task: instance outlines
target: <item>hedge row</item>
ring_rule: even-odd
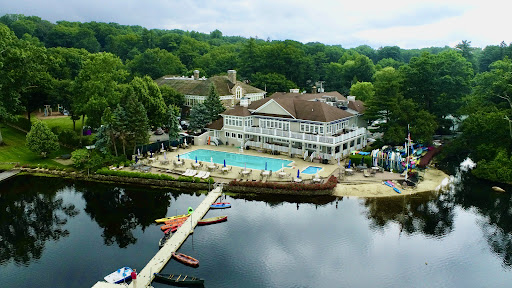
[[[111,176],[126,177],[135,178],[139,178],[150,179],[163,180],[185,182],[197,183],[204,182],[209,183],[214,183],[214,178],[202,179],[197,177],[187,176],[180,176],[176,179],[175,177],[169,175],[163,174],[146,173],[125,171],[111,170],[107,168],[102,168],[98,170],[97,169],[96,174]]]
[[[234,180],[229,183],[230,186],[236,186],[251,187],[273,189],[291,190],[298,191],[305,191],[328,190],[332,190],[337,184],[337,179],[335,176],[331,176],[325,183],[320,184],[316,184],[286,183],[274,182],[248,181],[246,182]]]

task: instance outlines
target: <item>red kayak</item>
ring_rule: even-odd
[[[222,222],[227,221],[227,216],[216,216],[218,217],[207,218],[203,219],[199,221],[198,220],[198,225],[207,225]]]
[[[177,253],[173,252],[172,255],[176,260],[184,264],[194,267],[198,267],[199,265],[199,261],[196,259],[192,257],[181,253]]]

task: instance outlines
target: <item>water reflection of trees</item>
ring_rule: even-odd
[[[484,236],[493,252],[501,258],[503,265],[508,267],[512,266],[512,197],[510,193],[503,193],[495,192],[490,188],[493,184],[485,182],[479,181],[467,176],[460,189],[456,189],[455,200],[463,209],[473,209],[483,218],[478,222],[482,229]],[[507,191],[511,191],[512,187],[506,187]]]
[[[454,206],[453,197],[449,194],[424,193],[420,195],[398,197],[386,198],[368,198],[364,200],[364,205],[368,208],[366,211],[368,219],[372,222],[371,226],[376,229],[382,229],[390,222],[394,222],[399,224],[402,232],[409,234],[417,233],[418,232],[436,237],[441,237],[446,235],[452,231],[454,218]]]
[[[106,245],[111,245],[116,244],[122,248],[132,244],[136,243],[137,239],[133,236],[133,231],[139,226],[144,230],[154,223],[154,219],[160,218],[167,213],[167,209],[170,205],[173,194],[167,190],[149,189],[133,187],[123,187],[99,184],[91,185],[81,185],[76,189],[81,191],[86,202],[85,211],[103,230],[102,236]],[[179,195],[183,191],[173,191],[174,195]],[[188,192],[191,196],[194,192]]]
[[[57,193],[64,185],[63,181],[56,179],[45,181],[45,185],[40,185],[41,181],[39,177],[16,177],[3,186],[0,195],[0,264],[5,264],[11,261],[18,265],[27,265],[34,259],[40,259],[44,250],[47,241],[57,241],[62,237],[66,237],[70,234],[64,227],[68,219],[75,216],[79,213],[75,206],[70,204],[64,204],[63,200]]]
[[[285,203],[312,204],[323,206],[327,204],[331,203],[337,199],[337,197],[331,196],[310,196],[288,195],[282,195],[260,194],[230,194],[231,197],[235,199],[243,199],[247,201],[251,201],[266,202],[270,206],[279,206]]]

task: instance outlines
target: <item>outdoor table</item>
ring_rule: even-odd
[[[294,182],[301,183],[302,181],[302,179],[300,178],[294,178]]]
[[[316,182],[320,182],[323,180],[320,178],[313,178],[312,181],[316,183]]]
[[[262,176],[269,176],[270,175],[270,171],[263,171],[262,174]]]
[[[278,174],[280,178],[284,178],[286,175],[286,173],[284,172],[279,172]]]
[[[248,170],[243,170],[242,173],[242,175],[247,175],[251,172]]]
[[[178,166],[182,166],[184,163],[184,161],[180,160],[176,162],[177,167]]]
[[[201,166],[201,164],[199,163],[192,163],[192,166],[195,168],[197,168]]]
[[[150,163],[155,161],[157,159],[153,157],[154,158],[148,157],[150,158],[147,158],[149,162]]]
[[[353,169],[348,168],[348,169],[345,170],[346,174],[349,175],[353,175],[353,171],[354,173]]]
[[[216,169],[216,166],[214,165],[209,165],[208,168],[210,170],[212,170]]]
[[[173,146],[171,148],[172,151],[176,151],[178,148]]]
[[[371,167],[372,170],[376,172],[379,171],[379,167]]]
[[[229,170],[229,168],[227,167],[222,167],[221,170],[223,173],[227,173]]]
[[[161,149],[160,152],[163,153],[167,150],[164,149]]]

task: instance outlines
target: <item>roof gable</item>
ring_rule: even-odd
[[[284,101],[290,103],[283,103],[283,101],[279,101],[279,102],[273,99],[270,99],[270,101],[268,101],[264,104],[259,107],[260,108],[255,109],[254,113],[269,114],[276,115],[280,115],[291,116],[295,118],[295,110],[293,107],[293,101]],[[281,104],[285,104],[284,106]]]

